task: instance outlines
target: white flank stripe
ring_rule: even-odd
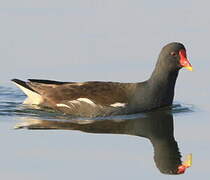
[[[56,104],[57,107],[65,107],[70,108],[68,105],[64,104]]]
[[[77,104],[81,103],[77,100],[68,101],[72,104]]]
[[[77,120],[76,122],[79,124],[89,124],[95,122],[95,120]]]
[[[95,105],[95,103],[89,99],[87,98],[79,98],[76,100],[80,101],[85,102],[92,105]]]
[[[116,107],[124,107],[125,105],[125,103],[121,103],[117,102],[112,104],[109,106]]]

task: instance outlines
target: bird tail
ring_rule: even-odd
[[[12,79],[11,81],[15,83],[28,97],[24,102],[24,104],[35,104],[37,105],[41,103],[43,99],[39,93],[34,90],[29,86],[27,82],[17,79]]]

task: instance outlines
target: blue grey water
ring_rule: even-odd
[[[77,0],[67,1],[63,0],[59,1],[39,0],[33,2],[21,0],[16,0],[2,2],[0,12],[1,27],[0,32],[0,57],[1,61],[0,82],[0,129],[1,133],[0,140],[1,144],[0,153],[0,178],[5,180],[16,179],[43,179],[47,180],[62,179],[134,179],[146,178],[151,179],[188,179],[209,178],[210,126],[210,106],[209,101],[210,97],[209,70],[210,63],[209,42],[210,23],[209,8],[210,3],[204,0],[180,1],[172,2],[163,0],[154,2],[144,0],[138,1],[113,1]],[[52,79],[66,81],[79,81],[96,80],[130,82],[142,81],[148,78],[153,69],[159,52],[163,45],[173,41],[180,41],[186,46],[188,57],[194,68],[193,72],[182,69],[179,74],[176,86],[175,101],[171,111],[167,109],[159,110],[160,113],[167,111],[167,117],[163,119],[163,123],[170,128],[173,126],[173,136],[176,141],[183,160],[187,154],[192,153],[193,157],[193,165],[182,175],[174,176],[161,173],[154,159],[154,148],[151,142],[151,129],[142,127],[154,127],[149,114],[142,114],[112,118],[105,121],[98,119],[75,119],[48,110],[32,109],[22,105],[25,95],[9,81],[13,78],[19,78],[23,79],[32,78]],[[161,114],[151,117],[157,124],[161,123]],[[154,130],[153,137],[161,131]],[[22,126],[26,129],[13,129]]]
[[[141,113],[136,115],[113,117],[106,120],[109,124],[104,124],[100,118],[95,120],[80,118],[75,119],[65,115],[47,110],[35,109],[21,105],[26,96],[20,90],[13,86],[5,86],[0,86],[0,100],[1,154],[0,175],[6,179],[13,179],[11,178],[24,179],[55,179],[59,178],[94,179],[114,179],[118,178],[123,179],[134,178],[132,179],[145,178],[152,178],[161,179],[173,177],[161,173],[154,160],[154,149],[146,134],[155,134],[155,129],[148,133],[148,124],[141,125],[145,120],[146,113]],[[184,98],[178,98],[181,99],[173,104],[172,111],[166,110],[158,110],[160,113],[154,116],[152,121],[146,118],[146,124],[149,120],[149,127],[157,121],[159,126],[163,126],[163,132],[168,121],[173,121],[174,138],[178,144],[179,152],[185,157],[188,153],[193,153],[193,164],[181,177],[195,179],[199,177],[208,177],[209,171],[209,130],[209,115],[208,96],[205,94],[198,96],[193,96],[198,92],[195,89],[183,90]],[[169,119],[162,115],[166,111],[171,116]],[[25,125],[26,129],[14,129]],[[186,85],[179,81],[178,84],[182,84],[181,89]],[[129,125],[124,128],[123,121]],[[37,130],[27,130],[27,126],[30,129],[39,129]],[[117,122],[114,124],[109,123],[109,121]],[[192,74],[197,72],[185,72]],[[99,122],[98,126],[93,124]],[[122,124],[116,127],[115,124]],[[208,89],[208,85],[203,88]]]

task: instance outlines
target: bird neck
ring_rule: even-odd
[[[153,101],[160,106],[167,106],[172,104],[173,103],[174,95],[174,89],[176,81],[178,74],[178,70],[172,70],[164,65],[165,64],[161,65],[162,64],[158,63],[149,80],[148,81],[149,89],[153,96]]]
[[[153,87],[163,88],[167,88],[169,91],[168,87],[169,88],[172,90],[173,90],[175,85],[179,70],[175,69],[176,70],[171,69],[164,64],[160,64],[162,63],[158,61],[158,62],[151,76],[148,81]]]

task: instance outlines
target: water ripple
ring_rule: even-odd
[[[40,109],[40,107],[36,106],[27,106],[22,104],[23,101],[26,97],[21,91],[14,89],[10,87],[4,87],[0,86],[0,115],[3,116],[8,116],[25,117],[23,116],[31,117],[35,117],[45,119],[49,119],[56,120],[54,119],[64,120],[79,119],[74,117],[57,112],[51,109]],[[166,107],[158,109],[158,111],[169,111],[173,113],[173,114],[194,112],[196,108],[192,105],[187,104],[179,103],[176,102],[172,107]],[[137,113],[139,114],[124,115],[109,117],[107,118],[116,119],[129,119],[138,118],[144,116],[146,116],[146,113]],[[99,118],[93,118],[98,120],[102,119],[106,119],[107,117],[103,118],[97,117]],[[79,118],[80,120],[84,118]]]

